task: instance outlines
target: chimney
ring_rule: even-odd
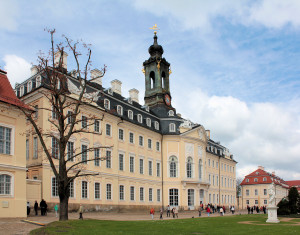
[[[67,69],[67,58],[68,54],[64,51],[63,50],[62,67],[65,69]],[[55,67],[57,67],[60,61],[61,51],[57,51],[55,54],[55,58],[54,61]]]
[[[112,91],[119,94],[120,96],[121,94],[121,88],[122,82],[116,79],[112,81],[111,80],[111,85]]]
[[[264,170],[264,167],[262,166],[258,166],[258,169],[263,170]]]
[[[34,64],[31,68],[31,76],[36,75],[38,72],[38,67],[35,65]]]
[[[90,73],[91,73],[91,78],[92,82],[94,82],[102,86],[102,75],[103,75],[101,71],[97,69],[92,69]]]
[[[208,138],[209,140],[210,138],[210,130],[206,130],[206,134]]]
[[[132,101],[139,103],[139,91],[136,89],[134,88],[129,90],[129,95]]]

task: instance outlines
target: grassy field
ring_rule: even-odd
[[[31,235],[46,234],[103,234],[107,235],[114,234],[126,234],[130,235],[139,234],[166,234],[170,235],[179,234],[216,234],[220,235],[227,234],[261,234],[265,235],[274,234],[300,234],[300,226],[295,225],[295,222],[300,222],[300,218],[296,218],[288,222],[282,222],[278,224],[266,224],[267,215],[237,215],[235,216],[200,218],[165,220],[143,221],[114,221],[92,220],[71,220],[64,222],[54,222],[45,227],[31,231]],[[244,221],[254,221],[255,225],[251,224],[239,224]]]

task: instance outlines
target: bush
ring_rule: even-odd
[[[283,198],[277,205],[279,207],[277,211],[277,214],[280,215],[290,215],[290,211],[291,213],[289,206],[289,201],[287,199]]]
[[[291,214],[296,214],[297,212],[297,206],[299,198],[299,194],[297,188],[295,187],[291,187],[289,191],[288,197],[290,212],[291,210]]]

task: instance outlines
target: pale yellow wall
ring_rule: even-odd
[[[25,148],[25,129],[26,131],[25,119],[22,113],[18,109],[13,106],[7,105],[0,102],[0,107],[2,111],[0,113],[0,125],[9,127],[13,129],[12,136],[12,151],[10,155],[4,154],[0,154],[0,174],[7,174],[12,176],[12,191],[11,195],[0,195],[0,217],[26,217],[26,171]]]
[[[247,208],[247,205],[251,207],[255,205],[260,207],[261,206],[267,206],[269,201],[268,186],[269,188],[270,184],[258,184],[254,185],[243,185],[242,188],[242,206],[244,209]],[[276,185],[275,189],[276,195],[275,200],[276,206],[280,201],[280,200],[288,195],[288,189],[285,188],[279,185]],[[247,195],[246,190],[249,190],[249,195]],[[257,190],[257,195],[255,195],[255,190]],[[266,194],[264,194],[264,190],[266,190]],[[248,205],[247,200],[249,200],[249,204]],[[255,200],[257,200],[257,204],[256,205]],[[265,203],[265,199],[266,201],[268,203]]]

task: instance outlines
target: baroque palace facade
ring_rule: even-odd
[[[171,102],[171,94],[169,78],[170,64],[162,57],[163,49],[157,42],[157,37],[155,33],[153,45],[149,47],[150,58],[143,63],[145,78],[145,87],[144,106],[139,103],[139,91],[135,89],[129,90],[129,98],[123,97],[121,90],[122,81],[112,80],[110,88],[103,88],[101,78],[89,83],[87,92],[91,94],[97,94],[97,101],[92,104],[81,109],[82,116],[96,115],[101,121],[97,120],[88,127],[103,134],[99,135],[87,133],[72,137],[72,141],[68,142],[68,154],[72,155],[76,149],[84,149],[90,146],[113,146],[112,148],[88,153],[80,157],[85,158],[97,156],[112,156],[104,161],[90,161],[85,166],[85,173],[99,173],[99,175],[87,178],[78,178],[71,184],[69,206],[75,208],[81,203],[87,208],[98,210],[125,209],[139,209],[153,207],[160,208],[168,205],[186,210],[192,210],[198,208],[200,202],[218,204],[227,206],[236,204],[236,162],[228,149],[210,138],[210,132],[200,125],[183,118],[176,111]],[[32,203],[36,200],[45,199],[50,206],[59,202],[56,180],[36,135],[28,122],[27,124],[26,146],[27,178],[27,200]],[[35,114],[39,126],[43,129],[52,129],[49,118],[55,118],[55,114],[42,108],[49,108],[48,100],[39,93],[41,89],[47,89],[43,82],[45,78],[33,67],[31,77],[16,86],[15,91],[18,97],[33,107],[38,107],[39,111]],[[78,83],[75,75],[71,72],[66,73],[68,88],[71,93],[76,93]],[[100,71],[95,69],[91,71],[91,77],[97,77]],[[51,149],[55,140],[49,139],[47,144]],[[64,54],[64,65],[67,70],[67,54]],[[80,125],[87,126],[83,121]]]

